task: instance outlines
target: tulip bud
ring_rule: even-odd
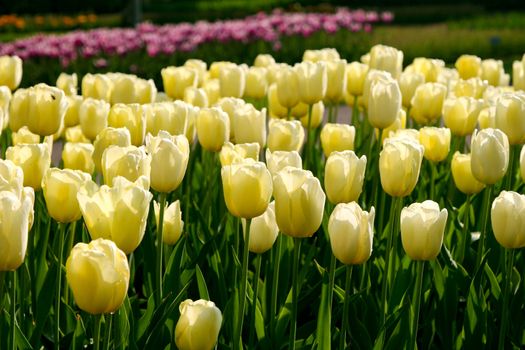
[[[510,249],[516,249],[525,247],[525,222],[522,221],[525,216],[525,196],[515,192],[509,191],[502,191],[492,203],[491,216],[491,221],[494,235],[499,244],[505,248]]]
[[[304,130],[300,122],[296,120],[291,121],[275,119],[271,119],[269,123],[268,144],[268,149],[273,152],[276,151],[299,151],[303,144],[305,135]]]
[[[63,223],[68,223],[76,221],[81,218],[81,214],[77,199],[77,194],[81,188],[85,186],[91,179],[90,175],[81,171],[77,170],[50,168],[45,173],[42,180],[42,187],[48,212],[51,217],[58,222]]]
[[[518,90],[525,90],[525,53],[521,61],[514,61],[512,66],[513,72],[512,77],[513,87]]]
[[[112,92],[110,98],[110,102],[112,105],[117,104],[129,104],[134,103],[138,100],[135,95],[135,89],[136,77],[126,74],[117,73],[113,73],[110,77],[113,82],[113,87]]]
[[[79,308],[91,314],[95,315],[115,312],[122,304],[127,294],[130,276],[129,264],[126,255],[112,241],[104,239],[95,239],[88,244],[82,243],[78,243],[73,247],[66,263],[66,275],[68,284],[72,290],[75,301]]]
[[[216,152],[220,150],[225,142],[229,140],[230,130],[230,121],[227,113],[218,108],[204,108],[199,111],[196,122],[197,136],[202,147],[206,150]]]
[[[25,188],[18,194],[8,190],[4,190],[0,191],[0,221],[2,224],[0,228],[0,271],[15,271],[24,261],[27,248],[28,238],[28,232],[31,227],[33,218],[34,192],[29,188]]]
[[[424,148],[424,157],[428,160],[434,162],[440,162],[446,159],[450,149],[450,145],[451,137],[450,129],[446,128],[428,127],[424,127],[420,129],[419,136],[419,141]]]
[[[79,116],[79,110],[83,100],[82,96],[75,95],[73,96],[67,96],[68,106],[65,113],[63,122],[65,127],[70,127],[78,125],[80,123]]]
[[[174,99],[183,99],[185,89],[188,87],[196,87],[198,82],[198,71],[195,69],[187,67],[178,67],[170,66],[161,70],[161,74],[165,91],[168,96]]]
[[[456,69],[457,69],[461,79],[467,79],[475,77],[480,77],[482,73],[481,60],[479,57],[472,55],[461,55],[457,60],[455,64]]]
[[[357,62],[353,62],[347,65],[346,73],[347,87],[347,92],[354,96],[359,96],[363,95],[363,91],[365,79],[367,75],[369,69],[368,65]]]
[[[222,316],[220,311],[213,302],[202,300],[194,301],[187,299],[180,304],[179,309],[181,315],[177,323],[175,330],[175,342],[179,350],[212,350],[217,342],[218,337],[222,321]]]
[[[462,154],[456,151],[453,156],[451,163],[451,170],[454,182],[457,188],[463,193],[468,195],[478,193],[486,186],[480,182],[473,176],[471,168],[471,154]]]
[[[135,102],[140,104],[144,104],[151,103],[155,102],[157,97],[158,92],[154,82],[152,79],[147,80],[143,79],[135,78]]]
[[[220,88],[220,92],[222,97],[232,97],[241,98],[244,93],[246,80],[245,75],[246,74],[243,68],[239,66],[233,64],[224,67],[220,69],[219,78]]]
[[[395,48],[383,45],[375,45],[370,51],[370,58],[369,65],[371,69],[383,70],[389,72],[395,80],[400,76],[402,70],[403,58],[403,52]]]
[[[230,125],[230,129],[229,136],[230,140],[235,140],[233,124],[234,115],[236,110],[244,106],[246,103],[245,101],[239,98],[229,97],[223,97],[218,100],[215,106],[219,108],[223,111],[227,113]]]
[[[312,112],[310,121],[309,122],[307,113],[300,117],[301,124],[306,128],[313,129],[314,129],[320,126],[323,120],[325,107],[324,109],[324,103],[320,100],[319,102],[312,105]],[[292,113],[293,115],[293,111],[292,109]]]
[[[196,69],[197,73],[198,86],[202,86],[202,85],[204,81],[207,70],[207,63],[201,60],[197,59],[189,59],[185,61],[184,66],[186,67]]]
[[[376,128],[383,129],[392,124],[396,119],[401,108],[401,100],[402,98],[398,83],[390,78],[388,79],[378,79],[372,82],[370,86],[368,105],[368,119],[371,125]]]
[[[286,68],[281,69],[279,74],[276,80],[276,88],[277,100],[278,104],[282,106],[286,109],[292,108],[299,103],[300,96],[299,93],[299,79],[298,75],[297,70],[287,65]]]
[[[173,102],[161,102],[142,106],[146,117],[146,132],[156,136],[160,130],[164,130],[173,135],[185,134],[187,129],[188,120],[188,116],[190,112],[191,106],[184,102],[178,100]]]
[[[254,62],[254,66],[257,67],[268,67],[274,64],[275,64],[275,59],[269,54],[258,54],[255,59]]]
[[[422,203],[414,203],[409,206],[402,209],[400,220],[402,245],[407,255],[413,260],[423,260],[421,261],[434,260],[437,256],[441,249],[448,213],[447,208],[440,211],[438,203],[430,200],[427,200]]]
[[[262,149],[266,144],[266,109],[264,108],[260,111],[250,104],[247,104],[235,110],[231,126],[233,129],[233,133],[235,136],[235,143],[246,143],[257,142]]]
[[[418,179],[424,151],[423,146],[407,138],[400,138],[396,139],[387,139],[384,144],[383,149],[380,153],[379,162],[380,177],[383,190],[393,197],[404,197],[409,195],[414,189]]]
[[[12,144],[15,146],[21,144],[36,144],[40,143],[40,136],[31,132],[27,127],[28,126],[23,126],[17,131],[12,133]]]
[[[368,109],[370,90],[372,83],[378,80],[382,80],[389,81],[393,80],[392,76],[388,72],[376,70],[369,70],[365,78],[363,85],[362,101],[364,109]]]
[[[77,95],[78,80],[77,77],[76,73],[71,74],[61,73],[60,73],[59,77],[58,77],[56,82],[56,86],[64,92],[67,96],[73,96]]]
[[[294,167],[302,170],[302,161],[301,157],[297,151],[277,151],[271,152],[269,148],[266,151],[266,161],[268,169],[272,175],[272,177],[286,167]]]
[[[0,86],[6,86],[12,91],[16,89],[19,85],[21,81],[23,69],[22,68],[22,60],[17,56],[0,56]]]
[[[246,79],[244,95],[249,98],[257,99],[261,99],[265,97],[268,89],[267,72],[266,68],[258,67],[250,67],[246,73]]]
[[[278,226],[281,232],[287,235],[298,238],[311,237],[318,229],[321,225],[326,197],[321,187],[319,180],[309,171],[291,167],[286,167],[274,176],[274,191],[276,218]]]
[[[411,101],[412,107],[410,111],[410,116],[417,122],[425,125],[433,122],[441,116],[443,105],[447,91],[446,86],[438,83],[426,83],[417,87],[413,97]]]
[[[203,88],[189,87],[187,87],[184,92],[184,102],[185,102],[194,106],[202,108],[206,108],[209,106],[208,99],[206,92]]]
[[[496,108],[495,106],[491,106],[481,109],[481,110],[478,116],[478,121],[480,129],[495,128],[496,128],[495,113],[496,115]]]
[[[90,98],[86,98],[81,104],[79,108],[79,121],[84,135],[91,140],[94,140],[101,131],[108,126],[108,117],[110,109],[110,104],[102,100],[98,100]]]
[[[220,160],[221,166],[225,166],[241,162],[245,159],[250,158],[257,161],[259,157],[260,147],[258,143],[250,143],[238,144],[234,145],[230,142],[226,142],[221,149],[219,156]]]
[[[132,146],[133,145],[138,147],[142,145],[144,141],[146,125],[146,119],[144,111],[140,104],[115,104],[110,109],[108,117],[108,126],[116,128],[123,127],[127,128],[130,132]]]
[[[185,135],[188,140],[190,144],[193,144],[195,140],[196,134],[196,122],[200,109],[196,107],[190,106],[188,110],[187,121],[187,126],[186,130]]]
[[[479,181],[485,184],[491,185],[503,178],[507,170],[509,159],[509,144],[507,136],[501,130],[488,128],[484,129],[479,132],[474,132],[471,142],[471,167],[474,177]]]
[[[267,100],[268,110],[270,118],[288,118],[288,109],[282,106],[279,102],[277,94],[277,86],[275,83],[269,86]]]
[[[322,100],[325,96],[327,88],[327,68],[325,63],[321,62],[314,63],[310,62],[303,62],[294,66],[295,71],[297,76],[298,84],[299,99],[307,105],[312,105]]]
[[[92,175],[95,169],[95,165],[93,159],[94,145],[87,143],[78,143],[66,142],[63,149],[62,154],[62,159],[64,163],[64,168],[66,169],[79,170]]]
[[[326,123],[322,129],[320,136],[321,143],[325,156],[328,157],[333,151],[337,151],[354,150],[355,127],[347,124]]]
[[[150,202],[153,196],[149,191],[149,180],[145,177],[139,177],[136,182],[131,182],[123,177],[115,177],[112,187],[104,185],[99,188],[91,181],[84,191],[79,191],[77,197],[84,221],[92,239],[102,238],[111,240],[127,254],[133,252],[141,242],[145,232]]]
[[[346,79],[345,74],[347,62],[343,59],[344,60],[340,60],[330,61],[326,62],[327,72],[327,88],[325,98],[328,101],[334,103],[341,101],[343,97],[343,92],[346,91]]]
[[[497,101],[495,113],[495,126],[506,134],[511,145],[516,145],[525,143],[525,93],[507,93],[500,95]]]
[[[208,106],[212,106],[217,103],[217,101],[221,98],[220,91],[220,84],[218,79],[210,79],[212,80],[208,80],[203,83],[203,88],[206,93],[208,100]]]
[[[82,132],[80,125],[75,126],[67,128],[64,132],[66,142],[85,143],[91,143],[91,142]]]
[[[131,146],[123,147],[112,145],[104,150],[101,161],[101,166],[105,184],[109,185],[113,183],[113,179],[120,176],[125,178],[130,181],[136,181],[139,177],[144,176],[149,179],[149,176],[151,172],[151,156],[146,153],[143,147],[139,147]]]
[[[46,138],[44,143],[32,144],[22,144],[10,147],[6,150],[6,159],[21,167],[24,173],[24,186],[32,187],[35,190],[40,190],[42,178],[44,174],[50,166],[51,160],[52,139]]]
[[[460,136],[464,136],[470,134],[474,131],[478,117],[482,107],[482,101],[469,97],[460,97],[456,98],[446,99],[443,105],[443,116],[444,124],[450,129],[453,134]]]
[[[151,187],[158,192],[169,193],[173,191],[179,186],[183,179],[186,171],[190,152],[187,138],[183,135],[172,136],[168,133],[164,131],[160,131],[157,137],[149,135],[146,140],[146,149],[151,158],[151,169],[150,173]]]
[[[371,207],[370,212],[363,211],[355,201],[350,203],[341,203],[336,206],[330,217],[328,225],[328,229],[332,251],[335,257],[344,264],[348,265],[361,264],[365,263],[370,257],[372,252],[373,234],[373,229],[375,213],[374,207]]]
[[[90,98],[98,100],[103,100],[109,103],[113,87],[113,83],[110,78],[105,75],[101,74],[88,74],[83,77],[81,85],[82,91],[82,95],[85,99]]]
[[[249,251],[257,254],[261,254],[271,249],[278,235],[279,231],[276,220],[275,213],[275,203],[273,200],[268,206],[266,210],[263,214],[252,219],[250,227],[250,232]],[[243,232],[245,232],[246,219],[242,218]]]
[[[101,164],[103,152],[110,146],[113,145],[123,147],[131,146],[131,140],[129,130],[125,128],[117,128],[107,127],[100,132],[97,136],[94,142],[93,160],[95,164],[95,167],[98,172],[102,172],[102,168]]]
[[[263,214],[267,207],[273,190],[271,176],[265,164],[261,162],[255,162],[248,159],[243,162],[222,167],[221,172],[225,202],[230,213],[236,217],[249,218],[253,218]]]
[[[482,80],[478,77],[477,77],[466,80],[456,80],[450,83],[450,95],[453,97],[463,97],[461,96],[472,97],[478,99],[482,98],[485,91],[488,85],[487,81]]]
[[[336,152],[331,153],[326,162],[324,183],[327,197],[332,204],[344,203],[348,203],[353,201],[357,201],[361,193],[365,174],[367,159],[364,155],[358,158],[353,151]]]
[[[181,235],[184,226],[184,222],[182,220],[182,215],[180,207],[180,201],[178,200],[168,206],[166,203],[163,219],[163,243],[170,245],[174,245],[179,239]],[[154,201],[154,207],[155,221],[157,226],[159,225],[160,205],[158,202]]]
[[[417,87],[425,83],[425,77],[420,73],[416,72],[412,72],[404,71],[400,76],[399,82],[399,86],[402,96],[402,103],[405,108],[409,108],[411,105],[411,101],[416,91]]]
[[[481,61],[481,65],[482,72],[481,75],[481,79],[486,80],[490,85],[495,86],[501,86],[508,85],[509,77],[504,71],[503,62],[500,60],[489,59]]]

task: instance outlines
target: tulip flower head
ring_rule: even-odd
[[[333,151],[338,151],[353,150],[354,146],[355,132],[355,127],[345,124],[326,123],[321,131],[320,138],[324,154],[327,158]]]
[[[187,299],[181,303],[179,307],[180,317],[175,328],[175,342],[179,350],[212,350],[217,342],[222,322],[222,316],[221,312],[212,301],[200,300],[194,301]]]
[[[300,122],[296,120],[288,121],[289,120],[271,119],[269,123],[268,144],[268,149],[272,151],[300,151],[303,145],[305,136],[304,130]]]
[[[182,220],[182,215],[180,205],[180,201],[178,200],[168,206],[167,204],[164,212],[163,223],[163,243],[170,245],[174,245],[179,239],[183,231],[184,223]],[[159,225],[160,204],[154,200],[154,210],[156,225]]]
[[[307,61],[295,65],[294,69],[297,74],[299,97],[302,102],[308,105],[312,105],[322,100],[325,96],[327,88],[327,68],[325,62],[318,62],[314,63]]]
[[[440,162],[446,159],[450,149],[450,144],[451,136],[450,129],[446,128],[428,127],[422,127],[419,132],[419,140],[421,144],[424,148],[424,157],[430,161],[435,162]]]
[[[492,203],[491,216],[491,221],[494,235],[499,244],[508,249],[516,249],[525,247],[525,196],[516,192],[508,191],[502,191]]]
[[[93,160],[94,146],[89,143],[80,143],[66,142],[63,149],[62,154],[62,159],[64,163],[64,169],[79,170],[92,175],[95,169],[95,164]]]
[[[329,201],[334,204],[343,203],[348,203],[353,201],[357,201],[361,193],[365,174],[367,160],[365,155],[358,158],[353,151],[348,151],[338,152],[336,151],[331,153],[326,162],[325,169],[325,176],[324,181],[326,193]]]
[[[0,56],[0,86],[7,86],[13,92],[19,85],[21,81],[22,77],[23,70],[22,65],[22,60],[17,56]]]
[[[454,135],[463,136],[471,134],[474,130],[483,105],[481,100],[470,97],[461,97],[457,98],[452,98],[446,99],[443,105],[443,117],[444,123],[451,131]]]
[[[245,159],[250,158],[257,161],[259,157],[260,147],[258,143],[246,143],[233,145],[232,143],[226,142],[223,146],[221,150],[219,155],[221,166],[225,166],[241,162]]]
[[[477,180],[487,185],[491,185],[502,179],[506,172],[509,162],[509,144],[508,139],[504,132],[498,129],[487,128],[474,133],[471,142],[471,165],[472,173]]]
[[[275,202],[271,202],[264,213],[257,217],[253,218],[250,227],[250,232],[249,251],[257,254],[261,254],[271,249],[277,238],[279,231],[276,220],[275,211]],[[243,229],[246,225],[246,220],[242,219]],[[244,228],[242,233],[246,232]]]
[[[103,153],[101,161],[102,172],[105,184],[109,185],[109,184],[113,183],[113,179],[118,176],[124,177],[130,181],[136,181],[141,176],[145,176],[149,179],[151,171],[151,156],[146,153],[144,147],[137,147],[133,146],[123,147],[111,145]]]
[[[266,151],[266,161],[268,169],[273,176],[283,169],[288,166],[294,167],[302,170],[302,161],[301,157],[297,151],[277,151],[271,152],[269,148]]]

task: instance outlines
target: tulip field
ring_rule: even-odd
[[[405,63],[403,52],[391,46],[375,45],[358,61],[349,61],[333,48],[306,50],[294,65],[279,62],[262,50],[253,62],[239,64],[226,61],[205,62],[196,58],[160,70],[161,86],[150,76],[93,70],[85,75],[59,73],[54,86],[36,81],[26,88],[19,87],[30,55],[54,55],[35,42],[51,39],[57,49],[74,55],[91,50],[113,50],[100,29],[92,36],[81,32],[43,39],[39,37],[12,44],[0,44],[0,218],[0,349],[10,349],[363,349],[520,349],[525,347],[525,290],[522,278],[525,268],[525,150],[525,55],[507,72],[499,58],[482,58],[466,53],[447,65],[441,59],[421,57]],[[294,17],[274,12],[250,30],[245,22],[157,27],[152,25],[111,33],[121,40],[133,36],[125,50],[145,49],[154,61],[157,50],[190,50],[207,43],[205,27],[248,40],[254,35],[276,44],[280,37],[319,27],[328,17]],[[341,10],[329,18],[346,30],[364,30],[367,23],[390,17]],[[84,58],[57,54],[66,66]],[[192,42],[183,40],[185,31],[203,34]]]

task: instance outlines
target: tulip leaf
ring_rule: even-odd
[[[152,295],[148,298],[146,310],[142,317],[139,319],[138,324],[138,329],[137,338],[142,338],[147,328],[150,324],[151,323],[151,319],[155,310],[155,303],[154,296]]]
[[[323,281],[321,291],[321,300],[318,312],[317,323],[317,328],[316,333],[319,349],[331,349],[331,302],[330,298],[332,294],[329,291],[329,278],[328,273],[323,273]],[[319,265],[316,262],[315,265]]]
[[[484,271],[488,278],[491,288],[491,292],[495,299],[499,300],[500,298],[501,293],[501,289],[494,273],[488,264],[484,264]]]
[[[57,264],[52,264],[45,278],[42,288],[37,297],[37,308],[36,313],[35,328],[31,337],[30,341],[31,345],[37,343],[39,340],[45,325],[46,321],[49,318],[49,314],[53,305],[54,293],[50,293],[49,291],[54,290],[56,282],[56,276]]]
[[[443,275],[443,271],[438,261],[439,260],[435,260],[430,262],[430,266],[432,267],[433,273],[433,281],[440,300],[441,299],[442,299],[444,294],[445,286],[445,279]]]
[[[520,286],[521,281],[521,277],[520,272],[515,268],[517,267],[513,267],[511,279],[512,286],[511,291],[512,291],[512,295],[514,295],[517,293]]]
[[[195,268],[197,282],[199,293],[200,299],[210,300],[207,285],[201,270],[198,264],[197,264]]]
[[[18,349],[23,350],[33,349],[33,348],[21,330],[18,324],[16,324],[15,334],[16,344]]]

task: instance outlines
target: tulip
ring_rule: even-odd
[[[81,85],[82,95],[85,99],[90,98],[98,100],[103,100],[109,103],[113,87],[113,83],[110,78],[105,75],[101,74],[88,74],[83,77]]]
[[[494,235],[499,244],[508,249],[515,249],[525,247],[525,222],[523,222],[525,211],[525,196],[515,192],[509,191],[502,191],[492,204],[491,215],[491,219]]]
[[[444,68],[445,62],[441,60],[437,59],[430,59],[422,57],[418,57],[414,59],[412,64],[406,67],[405,72],[418,73],[424,75],[424,82],[437,82],[440,74]]]
[[[525,143],[525,93],[506,93],[501,95],[497,99],[495,114],[495,126],[507,135],[510,145],[516,145]]]
[[[324,107],[324,102],[320,101],[311,106],[311,116],[309,122],[308,114],[303,114],[300,118],[301,123],[304,128],[310,129],[314,129],[321,125],[323,120],[325,107]],[[291,114],[294,114],[293,109]]]
[[[266,76],[267,76],[267,72],[266,68],[260,67],[250,67],[245,75],[246,82],[245,83],[245,87],[244,96],[249,98],[258,99],[263,99],[266,95],[268,87],[268,82]]]
[[[156,136],[160,130],[164,130],[173,135],[185,134],[188,127],[188,122],[191,106],[187,103],[178,100],[173,102],[160,102],[142,106],[146,117],[146,132]]]
[[[227,113],[218,108],[204,108],[199,111],[196,122],[196,126],[199,142],[204,149],[209,151],[216,152],[220,150],[225,142],[229,140],[230,130],[230,121]]]
[[[163,220],[163,243],[170,245],[174,245],[179,239],[181,235],[184,226],[184,222],[182,220],[182,216],[180,206],[180,201],[178,200],[168,206],[167,204],[164,211]],[[157,227],[159,224],[159,220],[160,206],[158,202],[154,201],[154,210],[156,223]]]
[[[246,143],[257,142],[262,149],[266,144],[266,109],[264,108],[260,111],[250,104],[247,104],[235,110],[231,126],[234,134],[236,143]]]
[[[387,140],[403,139],[407,139],[412,141],[418,144],[420,144],[420,131],[416,129],[396,129],[398,130],[390,131],[388,135],[388,136],[383,139],[383,144],[385,144]],[[383,132],[383,136],[385,136],[385,132]],[[389,129],[384,129],[387,130]]]
[[[471,142],[471,167],[474,177],[479,181],[487,185],[491,185],[502,179],[506,172],[509,162],[509,144],[507,136],[501,130],[488,128],[474,133]]]
[[[271,249],[277,238],[279,231],[276,220],[275,213],[275,203],[273,200],[268,206],[266,210],[263,214],[252,219],[250,227],[250,232],[249,251],[258,254],[262,254]],[[242,223],[245,233],[246,220],[242,218]]]
[[[404,130],[406,126],[406,118],[407,120],[406,112],[402,109],[399,110],[398,116],[394,122],[386,128],[382,130],[381,135],[381,144],[383,144],[386,138],[388,138],[390,134],[395,134],[399,131]],[[376,137],[379,137],[379,130],[376,130]],[[417,141],[419,141],[419,138],[417,138]]]
[[[136,181],[139,177],[144,176],[149,179],[149,176],[151,172],[151,156],[146,153],[143,147],[128,146],[126,147],[111,145],[104,150],[101,161],[101,166],[105,184],[108,185],[113,183],[113,179],[117,177],[123,177],[130,181]]]
[[[192,68],[196,70],[197,74],[198,86],[202,86],[202,85],[204,81],[207,70],[207,63],[199,59],[189,59],[184,62],[184,67]]]
[[[91,143],[91,142],[82,132],[80,125],[75,126],[67,128],[63,133],[65,137],[66,142],[83,143]]]
[[[467,79],[475,77],[480,77],[482,73],[481,59],[479,57],[472,55],[462,55],[456,60],[455,66],[459,73],[461,79]]]
[[[110,99],[111,105],[123,103],[124,104],[129,104],[137,102],[137,99],[135,95],[135,89],[136,77],[131,75],[118,73],[115,73],[110,76],[113,82],[113,87]]]
[[[444,123],[451,131],[454,135],[463,136],[471,134],[474,131],[478,117],[482,108],[482,101],[469,97],[461,97],[457,98],[446,99],[443,105],[443,117]]]
[[[68,223],[76,221],[81,218],[81,214],[77,199],[77,194],[91,179],[90,175],[79,170],[61,169],[55,168],[51,168],[47,170],[42,179],[42,187],[45,200],[49,215],[55,220],[60,223]]]
[[[134,90],[135,98],[134,103],[144,104],[156,102],[158,92],[154,82],[152,79],[147,80],[138,78],[135,77],[134,81],[135,87],[134,85],[135,91]]]
[[[93,153],[93,160],[95,164],[95,168],[98,172],[102,172],[102,166],[101,164],[103,152],[110,146],[113,145],[122,147],[126,147],[131,146],[131,139],[130,134],[128,129],[124,128],[117,128],[107,127],[102,130],[97,136],[93,144],[94,148]]]
[[[510,78],[508,74],[505,74],[502,60],[487,59],[482,61],[481,64],[482,73],[481,74],[481,79],[486,80],[490,85],[495,86],[503,86],[508,84]]]
[[[93,173],[95,169],[95,165],[93,160],[94,146],[88,143],[78,143],[66,142],[63,149],[62,154],[62,159],[64,163],[64,168],[66,169],[79,170],[89,174]]]
[[[461,79],[451,82],[449,90],[450,90],[450,96],[453,97],[463,97],[461,96],[472,97],[478,99],[482,98],[484,93],[487,88],[488,84],[486,80],[482,80],[478,77],[474,77],[467,80],[461,80]]]
[[[346,124],[326,123],[321,131],[320,138],[324,154],[327,158],[333,151],[337,151],[354,150],[355,128],[356,127]]]
[[[268,149],[273,152],[276,151],[299,151],[303,145],[305,136],[304,131],[300,122],[296,120],[291,121],[275,119],[271,119],[269,124],[268,143]]]
[[[440,252],[443,240],[444,232],[448,215],[447,209],[440,210],[438,203],[430,200],[427,200],[422,203],[414,203],[402,209],[400,220],[402,245],[407,255],[413,260],[423,261],[434,260]]]
[[[393,80],[392,76],[388,72],[377,70],[369,70],[365,78],[363,85],[363,91],[361,100],[365,109],[367,109],[369,101],[370,90],[372,83],[378,80],[384,80],[388,82]]]
[[[328,224],[328,229],[332,251],[335,257],[344,264],[348,265],[363,264],[370,258],[372,252],[373,234],[373,229],[375,213],[374,207],[371,207],[370,212],[363,211],[355,201],[350,203],[341,203],[336,206],[330,217]]]
[[[288,113],[292,111],[282,106],[279,102],[277,94],[277,86],[274,82],[269,88],[268,91],[267,102],[269,114],[271,118],[289,118],[290,117]]]
[[[477,180],[472,173],[471,166],[471,154],[462,154],[456,151],[452,158],[451,165],[451,170],[454,182],[457,188],[463,193],[468,195],[478,193],[486,186]]]
[[[40,190],[43,176],[51,164],[51,159],[52,139],[46,137],[44,143],[32,144],[22,144],[10,147],[6,150],[6,159],[11,161],[16,165],[21,167],[24,173],[24,186],[32,187],[35,190]]]
[[[272,177],[282,170],[286,167],[294,167],[302,170],[302,161],[301,157],[297,151],[277,151],[271,152],[269,148],[266,151],[266,160],[268,169],[272,175]]]
[[[397,79],[400,75],[402,70],[403,56],[403,52],[392,47],[381,45],[375,45],[370,51],[370,58],[369,65],[371,69],[383,70],[389,72],[393,78]]]
[[[525,53],[521,61],[514,61],[512,66],[513,72],[512,77],[513,87],[518,90],[525,90]]]
[[[235,216],[250,219],[263,214],[267,208],[273,189],[271,176],[265,164],[261,162],[256,162],[248,159],[243,162],[222,167],[221,172],[225,202],[230,213]]]
[[[80,123],[79,116],[79,110],[83,100],[82,96],[75,95],[73,96],[67,96],[68,106],[65,113],[63,122],[65,127],[70,127],[78,125]]]
[[[275,64],[275,59],[269,54],[258,54],[255,59],[254,62],[254,66],[257,67],[268,67],[274,64]]]
[[[336,152],[331,153],[326,162],[324,183],[327,197],[332,204],[347,203],[358,200],[362,190],[366,167],[367,159],[364,155],[358,158],[353,151]]]
[[[317,230],[321,224],[326,197],[321,187],[319,180],[309,171],[291,167],[286,167],[274,176],[274,192],[276,217],[277,223],[281,232],[287,235],[298,238],[311,237]]]
[[[223,68],[228,67],[237,66],[233,63],[228,61],[215,61],[210,65],[209,70],[209,77],[207,78],[214,79],[219,79],[220,73]]]
[[[78,243],[73,247],[66,263],[66,275],[68,284],[72,290],[75,301],[79,308],[91,314],[97,315],[107,313],[112,313],[118,310],[126,297],[129,284],[130,272],[127,258],[123,251],[118,248],[113,241],[102,239],[95,239],[88,244],[82,243]]]
[[[201,88],[191,87],[187,87],[184,92],[184,102],[185,102],[194,106],[202,108],[205,108],[209,106],[208,97],[205,89]]]
[[[80,125],[85,136],[91,140],[94,140],[101,131],[108,126],[108,117],[110,109],[110,104],[102,100],[98,100],[90,98],[86,98],[80,105],[78,113]]]
[[[378,79],[372,82],[370,86],[368,105],[368,119],[371,125],[375,128],[384,129],[393,123],[396,119],[401,108],[401,102],[402,98],[398,83],[390,78],[388,79]]]
[[[221,311],[217,308],[213,302],[202,300],[194,301],[187,299],[181,303],[179,307],[180,317],[176,325],[175,332],[175,342],[179,350],[212,350],[217,342],[218,337],[222,321]]]
[[[286,65],[286,68],[281,69],[280,73],[277,77],[276,82],[277,102],[286,109],[292,108],[298,104],[300,99],[299,90],[299,77],[296,69]]]
[[[425,83],[425,77],[422,73],[406,71],[400,75],[399,82],[399,86],[402,96],[402,103],[405,108],[409,108],[411,105],[411,101],[416,91],[417,87]]]
[[[16,90],[20,83],[22,78],[22,60],[17,56],[0,56],[0,86],[6,86],[12,91]]]
[[[186,171],[190,152],[189,145],[187,138],[183,135],[172,136],[168,133],[164,131],[160,131],[157,137],[149,135],[146,140],[146,149],[151,158],[151,169],[150,173],[151,187],[158,192],[169,193],[173,191],[179,186],[183,179]]]
[[[235,111],[243,106],[247,103],[245,101],[239,98],[229,97],[223,97],[218,100],[215,106],[219,108],[223,111],[227,113],[230,125],[230,132],[229,136],[230,140],[235,140],[234,133],[233,122]]]
[[[312,105],[322,100],[325,96],[327,89],[327,68],[325,63],[321,62],[314,63],[310,62],[303,62],[294,66],[295,71],[297,76],[298,84],[299,100],[308,105]]]
[[[0,271],[14,271],[22,264],[25,258],[28,240],[28,232],[31,227],[33,215],[34,193],[32,189],[25,188],[18,194],[8,190],[4,190],[0,191],[0,221],[2,224],[0,228]]]
[[[229,65],[220,69],[219,78],[220,88],[220,92],[222,97],[233,97],[240,98],[243,96],[245,88],[246,80],[245,76],[246,74],[244,70],[241,66],[233,65]]]
[[[56,86],[64,92],[67,96],[73,96],[77,95],[78,80],[77,77],[76,73],[71,74],[61,73],[60,73],[59,77],[58,77],[56,82]]]
[[[185,134],[185,135],[188,140],[190,144],[193,144],[195,140],[196,134],[196,122],[200,109],[196,107],[192,107],[190,106],[188,111],[187,120],[187,128]]]
[[[220,84],[218,79],[210,79],[212,80],[207,80],[203,82],[203,87],[202,87],[206,93],[208,100],[208,104],[209,106],[213,106],[221,97],[220,92]]]
[[[9,116],[8,121],[9,127],[13,132],[17,132],[21,128],[28,125],[29,121],[28,118],[30,117],[29,112],[29,107],[30,89],[18,89],[12,96],[8,101],[2,101],[5,105],[3,111],[7,106],[8,112],[3,116]],[[5,124],[5,121],[2,123]]]
[[[303,61],[317,62],[322,61],[332,61],[339,60],[340,56],[336,49],[332,48],[322,48],[324,49],[314,50],[305,50],[303,56]]]
[[[0,133],[8,127],[9,123],[9,115],[10,103],[12,98],[12,94],[10,89],[6,86],[0,86],[0,109],[3,116],[0,120],[1,120],[0,125]]]
[[[24,176],[22,168],[16,165],[10,160],[0,160],[0,192],[6,191],[10,191],[14,193],[19,196],[22,191],[23,187],[23,176]]]
[[[438,83],[426,83],[417,87],[413,97],[411,101],[412,107],[410,111],[410,116],[417,122],[425,125],[434,122],[441,116],[443,105],[447,91],[446,86]]]
[[[21,144],[36,144],[40,142],[40,136],[29,131],[28,127],[27,126],[23,126],[17,131],[12,133],[12,144],[15,146]]]
[[[369,69],[368,65],[357,62],[353,62],[348,64],[346,69],[347,91],[350,94],[354,96],[361,96],[363,93],[365,79],[367,75]]]
[[[446,128],[428,127],[424,127],[420,129],[419,136],[419,141],[424,148],[424,157],[428,160],[434,162],[440,162],[446,159],[450,149],[450,144],[451,136],[450,129]]]
[[[184,92],[187,87],[196,87],[198,82],[198,72],[196,69],[187,67],[176,67],[170,66],[161,70],[161,74],[163,82],[165,92],[170,98],[177,99],[183,99],[184,95]]]
[[[134,251],[142,241],[145,231],[149,209],[149,204],[153,196],[148,190],[150,181],[144,176],[138,178],[136,182],[131,182],[123,177],[116,177],[113,181],[113,186],[102,185],[99,189],[93,181],[86,186],[87,190],[78,192],[77,199],[87,228],[92,239],[102,238],[111,240],[128,255]]]
[[[238,144],[234,145],[230,142],[226,142],[221,149],[219,156],[220,160],[221,166],[225,166],[241,162],[245,159],[250,158],[257,161],[259,157],[260,147],[258,143],[250,143]]]
[[[108,117],[108,126],[116,128],[123,127],[127,128],[130,132],[132,146],[133,145],[138,147],[142,145],[144,141],[146,125],[146,116],[140,104],[115,104],[110,109]]]
[[[326,62],[327,72],[327,88],[325,97],[326,101],[330,102],[335,103],[339,102],[343,96],[343,92],[346,91],[346,78],[345,76],[347,61],[343,59],[344,60],[340,60],[330,61]]]
[[[424,149],[421,145],[407,138],[402,138],[398,139],[387,139],[383,145],[383,149],[380,153],[379,162],[380,177],[383,190],[393,197],[404,197],[410,194],[413,190],[418,180]]]

